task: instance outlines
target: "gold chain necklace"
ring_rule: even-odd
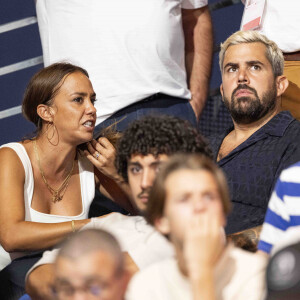
[[[49,185],[47,179],[46,179],[40,163],[40,159],[38,153],[36,141],[36,139],[35,139],[32,141],[34,146],[34,150],[38,164],[39,170],[43,180],[46,186],[50,192],[52,196],[52,202],[55,203],[61,201],[66,190],[69,184],[70,179],[74,168],[75,160],[73,160],[73,162],[71,170],[59,188],[55,190]]]

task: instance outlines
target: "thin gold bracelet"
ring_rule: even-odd
[[[75,223],[73,219],[71,222],[72,232],[75,233],[76,232]]]

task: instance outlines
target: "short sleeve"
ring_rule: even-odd
[[[57,254],[58,256],[59,249],[52,249],[54,250],[49,250],[44,252],[42,258],[34,265],[32,267],[27,273],[26,275],[25,282],[26,282],[29,275],[33,270],[42,265],[48,264],[52,264],[55,262],[56,258]]]
[[[185,9],[195,9],[203,7],[207,5],[208,5],[208,0],[183,0],[182,3],[182,8]]]

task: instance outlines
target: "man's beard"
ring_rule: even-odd
[[[273,110],[276,104],[276,100],[277,92],[275,81],[271,89],[263,94],[261,100],[258,96],[256,90],[244,84],[239,85],[232,93],[231,102],[224,96],[224,103],[231,115],[234,121],[238,124],[250,124],[261,119],[268,113]],[[241,89],[245,89],[250,91],[254,94],[254,98],[250,97],[241,97],[237,99],[234,98],[235,93]]]

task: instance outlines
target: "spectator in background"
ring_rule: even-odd
[[[284,65],[284,75],[289,79],[289,86],[283,94],[282,97],[282,110],[289,110],[296,119],[300,120],[300,30],[299,32],[300,24],[299,12],[300,6],[300,2],[297,0],[288,0],[286,1],[276,0],[265,1],[265,6],[260,28],[257,30],[262,34],[266,35],[269,39],[274,41],[283,52],[285,62]],[[247,0],[241,0],[245,3]]]
[[[125,264],[122,252],[120,246],[115,238],[107,232],[100,230],[86,230],[76,234],[63,242],[62,246],[58,254],[54,265],[55,279],[53,290],[54,294],[58,300],[77,299],[79,293],[84,297],[80,299],[122,300],[130,277],[125,268]]]
[[[253,31],[239,31],[230,36],[221,46],[219,61],[222,75],[221,93],[225,105],[228,109],[232,118],[234,126],[229,128],[220,135],[210,139],[216,161],[224,171],[227,177],[233,204],[233,211],[228,217],[226,230],[227,234],[238,233],[231,237],[240,244],[249,249],[256,250],[260,229],[263,222],[270,196],[281,171],[288,166],[300,160],[300,123],[292,117],[288,111],[281,111],[281,97],[288,85],[288,81],[283,74],[283,56],[276,44],[257,32]]]
[[[99,96],[96,104],[97,112],[97,122],[101,127],[105,127],[116,120],[123,120],[117,124],[118,130],[124,130],[130,121],[150,112],[155,112],[173,115],[187,119],[195,126],[206,101],[211,68],[212,50],[212,25],[206,0],[165,0],[153,1],[133,0],[103,1],[95,0],[87,1],[73,0],[69,1],[53,0],[36,0],[36,8],[45,64],[46,66],[54,62],[65,60],[73,62],[89,70],[96,92]]]
[[[157,177],[150,194],[148,207],[146,211],[146,217],[149,223],[154,225],[160,232],[168,237],[175,247],[176,253],[176,258],[171,258],[152,265],[136,274],[131,281],[126,298],[128,300],[186,300],[197,299],[213,300],[218,299],[229,300],[233,299],[237,300],[254,299],[261,300],[264,293],[264,269],[266,260],[262,257],[225,244],[224,227],[226,222],[226,218],[231,206],[225,177],[220,169],[208,158],[200,155],[179,155],[170,159],[163,167]]]

